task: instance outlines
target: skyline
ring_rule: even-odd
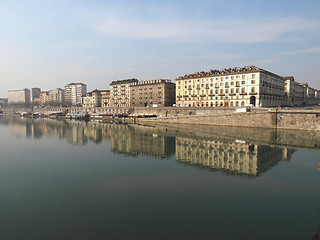
[[[290,5],[285,1],[244,1],[240,3],[236,1],[157,1],[91,1],[48,1],[44,2],[32,0],[27,2],[3,0],[0,4],[0,14],[2,38],[0,40],[0,63],[1,80],[0,97],[6,97],[9,90],[38,87],[44,90],[60,88],[72,82],[85,82],[89,91],[96,89],[106,89],[113,80],[136,78],[142,81],[163,78],[174,80],[179,76],[195,72],[254,65],[282,76],[293,75],[298,82],[306,82],[313,88],[320,89],[320,82],[318,78],[317,65],[320,61],[320,18],[317,11],[320,6],[320,1],[290,1]]]

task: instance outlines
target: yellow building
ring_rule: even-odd
[[[101,107],[110,107],[110,90],[102,90],[100,91],[101,95]]]
[[[91,92],[87,93],[86,96],[82,97],[82,107],[86,108],[97,107],[101,107],[101,95],[100,91],[96,89]]]
[[[131,106],[130,101],[130,84],[133,83],[138,82],[138,80],[133,78],[133,79],[122,80],[114,81],[110,84],[110,103],[111,107],[129,107]]]

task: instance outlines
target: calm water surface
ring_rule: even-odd
[[[268,130],[237,129],[233,128],[159,127],[133,126],[112,124],[66,122],[42,119],[0,118],[0,238],[6,240],[69,239],[269,239],[318,239],[319,225],[320,196],[319,185],[320,173],[316,165],[320,162],[320,140],[319,133],[298,132],[276,132]]]

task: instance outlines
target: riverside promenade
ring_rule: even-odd
[[[61,113],[65,114],[70,113],[87,113],[90,115],[112,115],[116,116],[121,115],[126,116],[123,121],[127,123],[154,124],[182,124],[219,126],[240,127],[263,128],[277,129],[306,130],[311,130],[320,131],[320,109],[297,109],[287,110],[275,108],[246,108],[250,111],[244,112],[236,112],[237,108],[229,107],[218,107],[214,108],[206,107],[154,107],[116,108],[93,108],[71,107],[47,107],[43,108],[2,108],[4,114],[8,115],[26,112],[31,112],[35,114],[49,115],[50,114]]]

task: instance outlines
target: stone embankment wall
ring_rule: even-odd
[[[73,107],[69,108],[55,107],[50,108],[34,108],[33,112],[44,113],[48,114],[49,113],[61,112],[68,113],[87,113],[91,114],[95,113],[102,114],[128,114],[137,116],[140,115],[156,115],[156,118],[139,118],[128,120],[126,122],[156,123],[187,124],[206,125],[217,126],[244,127],[259,128],[314,130],[320,131],[320,110],[280,110],[264,108],[255,108],[251,109],[251,112],[237,113],[235,112],[235,108],[230,107],[206,108],[173,107],[151,108],[89,108]],[[12,114],[16,112],[31,112],[31,108],[18,109],[10,108],[4,108],[3,112],[7,114]]]
[[[298,111],[278,111],[272,110],[270,111],[255,111],[243,113],[222,113],[214,115],[192,116],[194,115],[167,117],[160,118],[140,119],[136,119],[136,122],[145,123],[159,123],[182,124],[189,124],[204,125],[219,126],[240,127],[284,129],[316,130],[320,131],[320,111],[308,111],[304,110]]]

